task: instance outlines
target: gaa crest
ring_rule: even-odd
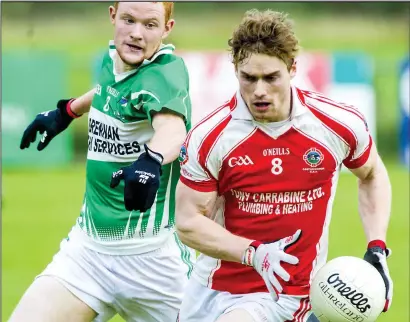
[[[324,158],[324,156],[320,150],[315,148],[309,148],[311,149],[307,150],[303,156],[303,159],[310,167],[315,168],[321,164]]]
[[[185,144],[183,144],[180,150],[179,157],[178,159],[181,165],[185,164],[188,160],[187,148]]]

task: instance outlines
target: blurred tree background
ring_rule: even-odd
[[[240,21],[245,10],[253,8],[263,9],[267,8],[288,12],[295,23],[296,31],[304,51],[323,51],[364,52],[374,59],[374,86],[376,91],[377,109],[377,139],[382,155],[396,157],[398,146],[397,132],[398,116],[398,64],[409,51],[409,3],[379,2],[302,2],[298,3],[270,2],[177,2],[175,8],[176,26],[168,41],[176,45],[177,50],[226,50],[229,37],[236,24]],[[108,17],[108,3],[89,2],[15,3],[2,3],[2,13],[3,23],[2,34],[3,44],[2,51],[18,50],[27,53],[44,50],[57,51],[69,58],[69,72],[67,76],[69,83],[67,94],[74,97],[81,94],[90,88],[97,57],[105,48],[113,33]],[[87,144],[84,118],[75,123],[74,127],[75,139],[74,144],[77,158],[84,159]]]

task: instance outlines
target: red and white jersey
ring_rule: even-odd
[[[290,119],[284,122],[266,124],[254,121],[239,92],[227,103],[210,114],[191,130],[181,151],[181,182],[198,191],[217,191],[219,197],[213,219],[234,234],[268,243],[294,234],[298,228],[302,230],[301,238],[285,251],[299,258],[299,265],[282,264],[292,277],[288,283],[281,281],[286,295],[308,295],[312,274],[326,262],[328,249],[328,231],[339,172],[342,164],[349,168],[358,168],[366,162],[369,156],[372,140],[362,114],[354,107],[335,102],[319,94],[292,87],[292,107]],[[212,289],[237,293],[267,292],[264,281],[252,267],[199,255],[193,275],[198,281]]]

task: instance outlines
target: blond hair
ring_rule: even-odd
[[[234,31],[231,39],[229,39],[228,43],[232,57],[232,61],[236,67],[253,53],[265,54],[277,57],[284,61],[289,71],[299,50],[299,42],[293,31],[293,22],[287,18],[287,14],[270,10],[266,10],[262,12],[255,9],[253,9],[246,12],[242,21]]]
[[[162,2],[163,5],[165,10],[165,23],[167,23],[171,18],[173,14],[174,8],[174,3],[172,2]],[[114,4],[115,9],[118,9],[118,5],[120,1],[115,1]],[[154,2],[152,3],[157,3],[155,2]]]

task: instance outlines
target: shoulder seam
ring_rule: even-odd
[[[337,119],[334,118],[320,109],[312,105],[305,101],[303,97],[299,95],[304,95],[302,90],[298,94],[300,100],[303,105],[306,106],[313,115],[317,119],[332,132],[336,135],[348,146],[350,150],[349,154],[354,151],[358,143],[357,137],[353,130],[346,124]],[[329,122],[334,122],[344,129],[350,137],[345,138],[345,135],[344,135],[330,125]]]
[[[226,117],[230,116],[232,111],[236,106],[236,100],[235,95],[231,100],[226,102],[205,117],[195,125],[192,128],[188,134],[186,140],[187,145],[189,144],[189,140],[193,132],[197,130],[200,126],[214,117],[220,112],[227,108],[229,106],[230,110]],[[204,135],[206,136],[214,129],[212,128]],[[218,124],[224,119],[223,117]]]

